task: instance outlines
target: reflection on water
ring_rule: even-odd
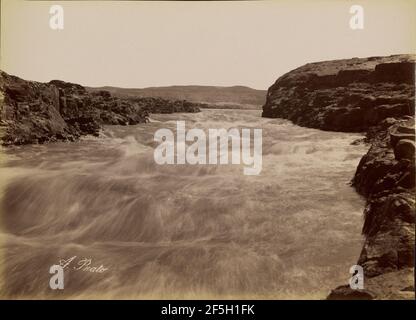
[[[152,115],[152,123],[128,127],[116,126],[107,127],[100,138],[86,138],[77,143],[60,143],[19,147],[3,150],[0,161],[1,223],[0,243],[1,297],[138,298],[324,298],[330,289],[347,281],[349,268],[357,259],[361,245],[360,231],[363,201],[348,184],[366,147],[349,145],[359,135],[353,134],[326,132],[298,127],[284,120],[260,118],[260,111],[218,110],[206,110],[197,114]],[[175,129],[176,120],[185,120],[187,128],[263,128],[263,168],[259,176],[244,176],[241,165],[157,165],[152,157],[154,148],[153,133],[161,127]],[[65,289],[54,291],[49,288],[49,266],[75,256],[65,271]],[[82,268],[81,259],[91,259],[90,268]],[[91,272],[93,266],[107,268],[104,272]]]

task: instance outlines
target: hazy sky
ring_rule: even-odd
[[[416,1],[379,1],[344,1],[340,0],[316,1],[187,2],[45,1],[27,1],[3,0],[1,11],[1,68],[6,72],[31,80],[45,81],[60,79],[91,86],[109,85],[127,87],[139,87],[192,84],[209,85],[244,85],[265,90],[282,74],[305,63],[323,60],[403,53],[414,53],[416,49]],[[364,8],[364,30],[352,30],[349,26],[349,7],[354,4],[361,4]],[[49,26],[49,7],[55,3],[64,7],[64,30],[52,30]]]

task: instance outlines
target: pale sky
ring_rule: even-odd
[[[1,69],[7,72],[29,80],[46,81],[57,79],[93,86],[141,87],[175,85],[216,85],[221,86],[244,85],[259,89],[266,89],[281,75],[308,62],[345,58],[416,52],[416,0],[405,1],[395,0],[345,1],[341,0],[311,1],[190,2],[42,1],[27,1],[3,0],[1,11]],[[49,26],[49,7],[54,4],[61,4],[64,10],[64,30],[52,30]],[[349,26],[350,14],[349,9],[352,4],[361,4],[364,9],[364,30],[352,30]]]

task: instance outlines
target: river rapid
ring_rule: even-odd
[[[349,267],[356,263],[362,244],[361,230],[364,201],[349,185],[359,161],[367,148],[362,145],[351,145],[352,141],[362,137],[358,134],[328,132],[296,126],[286,120],[261,118],[261,111],[212,109],[193,114],[152,115],[150,123],[133,126],[107,126],[98,138],[86,137],[75,143],[56,143],[3,148],[0,155],[0,228],[0,297],[29,298],[56,298],[199,299],[206,298],[279,299],[304,298],[323,299],[333,287],[349,282]],[[153,139],[155,131],[160,128],[176,128],[176,120],[184,120],[187,128],[200,128],[206,131],[210,128],[261,128],[263,136],[263,167],[259,176],[243,175],[243,165],[157,165],[152,154],[157,144]],[[60,262],[65,265],[64,290],[51,290],[49,267]]]

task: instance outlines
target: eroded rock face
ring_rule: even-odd
[[[26,81],[0,71],[0,91],[3,98],[0,105],[1,115],[0,119],[1,127],[1,136],[2,144],[8,145],[11,144],[42,143],[47,141],[62,140],[73,140],[78,137],[81,133],[76,130],[65,122],[59,111],[59,92],[56,87],[46,84]]]
[[[364,214],[363,234],[365,235],[365,242],[357,264],[363,266],[366,278],[374,278],[389,273],[395,273],[405,269],[414,269],[415,256],[415,147],[414,118],[405,117],[397,120],[389,119],[383,122],[374,130],[378,133],[371,135],[372,146],[360,162],[353,180],[353,184],[359,193],[367,197],[367,202]],[[403,284],[403,288],[396,288],[401,290],[407,287],[414,287],[413,278]],[[398,294],[391,292],[383,292],[390,294]]]
[[[108,91],[101,91],[90,93],[83,86],[58,80],[54,80],[47,83],[42,83],[31,81],[27,81],[0,71],[0,138],[3,145],[39,143],[61,140],[73,141],[85,134],[97,135],[102,124],[117,125],[132,125],[147,122],[149,113],[196,112],[200,111],[198,104],[182,101],[173,101],[157,98],[125,98],[113,97]]]
[[[414,115],[414,83],[415,57],[411,55],[396,55],[388,57],[374,57],[361,59],[357,58],[314,63],[310,63],[294,70],[282,76],[269,88],[266,103],[263,107],[263,117],[282,118],[288,119],[299,125],[326,130],[356,132],[363,131],[389,117],[401,117],[405,115]]]
[[[413,274],[415,259],[415,149],[414,117],[405,117],[401,119],[387,119],[381,122],[378,126],[371,128],[367,136],[371,143],[370,149],[360,162],[352,182],[357,191],[367,198],[364,214],[363,234],[366,238],[357,264],[363,267],[366,283],[365,288],[373,292],[374,299],[414,299],[414,277],[408,274]],[[331,292],[327,299],[359,298],[354,294],[339,287]],[[385,277],[391,281],[397,277],[396,284],[386,284]]]

